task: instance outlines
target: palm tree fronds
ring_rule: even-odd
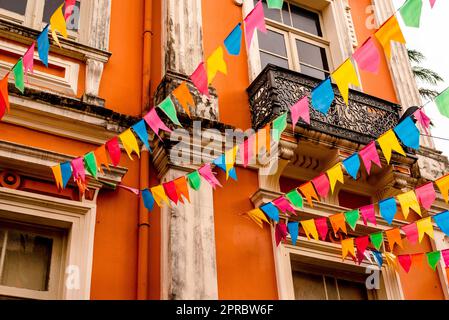
[[[430,69],[417,66],[413,66],[415,67],[412,67],[412,71],[415,77],[420,80],[426,83],[428,83],[432,85],[437,85],[439,81],[440,82],[444,81],[442,77],[436,72]]]
[[[430,101],[435,99],[439,94],[439,92],[437,91],[426,88],[419,88],[419,92],[422,98],[423,98]]]
[[[418,64],[422,63],[425,59],[425,56],[420,52],[416,50],[410,49],[407,50],[408,55],[408,59],[409,58],[411,62]]]

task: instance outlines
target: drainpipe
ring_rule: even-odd
[[[137,274],[137,300],[149,300],[149,215],[141,200],[139,202],[138,241]],[[144,0],[143,52],[142,67],[142,91],[141,112],[143,116],[150,104],[150,81],[151,63],[152,7],[152,0]],[[139,173],[140,173],[139,186],[141,190],[148,187],[149,183],[149,153],[145,147],[141,154]]]

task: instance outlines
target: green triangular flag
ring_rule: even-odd
[[[197,190],[199,190],[201,183],[201,179],[200,175],[198,171],[193,171],[193,172],[188,174],[187,177],[187,178],[192,189]]]
[[[422,5],[422,0],[409,0],[400,8],[400,13],[406,26],[418,28],[420,25],[420,20],[422,8],[423,4]]]
[[[377,250],[380,250],[383,240],[383,236],[382,232],[378,232],[380,233],[371,234],[370,236],[370,240],[371,242]]]
[[[282,9],[283,4],[283,0],[267,0],[268,6],[268,8],[277,9]]]
[[[24,72],[23,61],[21,57],[14,67],[13,70],[14,75],[15,83],[16,88],[22,93],[24,93]]]
[[[435,102],[438,108],[440,113],[444,116],[448,117],[449,119],[449,88],[448,88],[435,98]]]
[[[286,197],[293,205],[294,206],[298,208],[303,208],[303,199],[301,195],[295,190],[292,191],[286,194]]]
[[[84,156],[84,159],[87,171],[96,179],[97,179],[97,166],[96,159],[93,151]]]
[[[435,271],[437,265],[440,260],[441,256],[441,253],[438,251],[434,251],[436,252],[432,252],[425,254],[427,255],[427,259],[429,264],[431,268]]]
[[[280,116],[273,121],[273,139],[278,142],[279,142],[282,132],[286,129],[287,125],[287,113],[284,113],[284,114]]]
[[[169,117],[171,121],[177,125],[181,126],[181,124],[178,119],[177,116],[177,114],[174,103],[170,97],[168,97],[158,105],[159,108],[164,111],[165,114]]]
[[[353,210],[345,213],[345,217],[346,221],[353,231],[354,231],[358,220],[359,220],[360,216],[359,210],[357,209],[358,210]]]

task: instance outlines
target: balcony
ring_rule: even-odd
[[[392,103],[354,90],[350,90],[349,97],[349,106],[346,105],[336,85],[333,85],[335,97],[329,112],[325,115],[311,108],[310,112],[311,124],[307,125],[300,120],[298,126],[321,132],[358,143],[365,144],[378,137],[387,130],[396,126],[400,118],[400,106]],[[281,114],[285,112],[302,97],[309,94],[321,81],[315,78],[273,65],[267,65],[264,69],[248,88],[252,125],[253,129],[259,129]]]

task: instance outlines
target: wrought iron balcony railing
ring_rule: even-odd
[[[349,94],[349,106],[346,105],[335,84],[333,85],[335,97],[329,112],[325,115],[311,107],[311,124],[307,125],[301,120],[298,125],[355,142],[365,144],[378,137],[384,132],[397,125],[400,118],[400,106],[390,102],[353,90]],[[260,129],[277,116],[286,111],[303,96],[308,95],[319,84],[321,80],[273,65],[268,65],[247,89],[249,97],[253,129]]]

